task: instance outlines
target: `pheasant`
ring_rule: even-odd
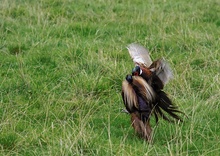
[[[168,96],[163,90],[164,87],[169,81],[173,76],[172,71],[169,66],[167,62],[162,58],[152,62],[148,50],[142,46],[134,43],[127,47],[130,55],[132,59],[136,66],[132,69],[132,74],[126,76],[126,79],[122,83],[122,95],[123,101],[127,111],[131,116],[131,121],[136,133],[138,133],[141,137],[150,142],[151,142],[152,138],[151,134],[152,132],[150,124],[150,118],[153,114],[155,117],[157,123],[160,117],[170,122],[181,121],[182,123],[182,120],[178,114],[180,113],[184,114],[183,112],[178,110],[177,106],[174,105],[171,100]],[[167,115],[172,116],[168,117]]]

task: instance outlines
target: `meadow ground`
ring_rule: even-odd
[[[29,0],[1,0],[0,11],[0,141],[0,155],[121,155],[201,155],[220,156],[220,98],[220,4],[219,0],[148,0],[144,1],[138,0],[44,0],[37,1]],[[132,129],[129,115],[121,113],[123,106],[121,95],[121,84],[127,74],[131,72],[133,65],[125,46],[133,42],[140,43],[149,49],[153,59],[164,57],[170,64],[175,75],[173,80],[164,88],[179,108],[187,114],[189,118],[182,123],[176,124],[170,124],[161,120],[157,126],[152,119],[152,124],[154,131],[154,142],[151,146],[137,137]]]

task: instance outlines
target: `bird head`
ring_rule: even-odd
[[[127,75],[126,78],[126,80],[130,83],[134,82],[133,81],[132,75]]]
[[[140,68],[140,66],[135,66],[132,70],[132,76],[137,76],[141,75],[142,71]]]

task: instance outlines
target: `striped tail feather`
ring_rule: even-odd
[[[156,121],[157,123],[158,121],[158,116],[162,117],[163,119],[168,121],[171,122],[175,122],[175,120],[183,122],[181,121],[183,121],[179,115],[177,114],[179,113],[184,114],[183,112],[179,111],[177,106],[173,105],[173,103],[172,102],[164,91],[161,90],[157,92],[158,100],[154,107],[154,113]],[[174,119],[172,119],[169,117],[166,116],[169,115]]]

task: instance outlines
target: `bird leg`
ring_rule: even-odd
[[[143,138],[150,143],[151,141],[151,133],[152,131],[148,120],[146,123],[143,123],[143,121],[139,119],[138,115],[135,113],[131,113],[131,117],[132,125],[135,131],[139,136]]]
[[[152,131],[150,124],[150,121],[148,120],[145,125],[146,125],[146,136],[145,138],[150,144],[152,141],[151,135]]]

